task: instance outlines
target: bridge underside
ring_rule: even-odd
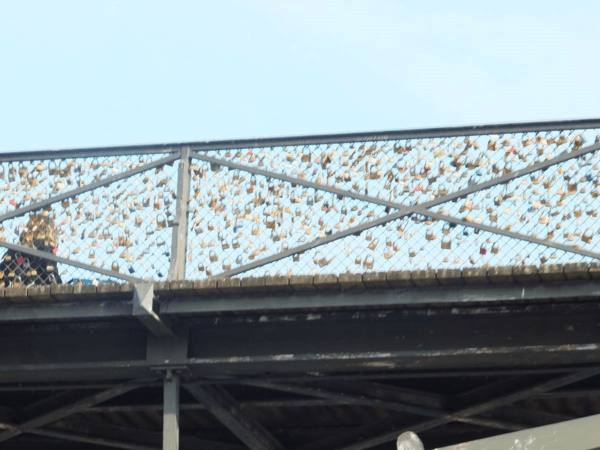
[[[509,275],[510,282],[495,283],[489,276],[464,278],[443,286],[447,273],[409,274],[404,288],[393,275],[365,276],[351,287],[340,278],[311,277],[311,283],[270,286],[215,281],[213,287],[186,282],[155,283],[152,308],[144,310],[144,287],[114,284],[84,295],[72,286],[41,301],[39,288],[24,296],[7,288],[4,292],[0,328],[0,440],[3,449],[104,448],[156,449],[163,448],[163,426],[175,416],[180,448],[239,449],[394,449],[397,436],[408,429],[417,432],[428,449],[600,413],[600,286],[592,267],[561,267],[562,280],[551,281],[543,274]]]

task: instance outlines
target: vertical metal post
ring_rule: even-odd
[[[177,201],[175,217],[173,222],[172,231],[171,261],[168,276],[169,280],[180,280],[185,279],[186,256],[187,244],[188,212],[190,181],[190,150],[188,146],[180,150],[180,161],[178,170]]]
[[[180,380],[179,375],[175,374],[170,370],[168,370],[164,382],[164,396],[163,419],[163,450],[179,450],[179,400]]]

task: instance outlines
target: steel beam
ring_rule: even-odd
[[[538,450],[587,450],[600,447],[600,414],[581,418],[555,424],[525,430],[459,444],[441,448],[436,450],[500,450],[515,449]]]
[[[458,394],[448,398],[448,404],[455,410],[466,407],[466,406],[483,402],[488,399],[497,396],[501,393],[506,393],[513,392],[521,386],[523,385],[523,376],[510,376],[475,388]]]
[[[172,229],[171,261],[168,276],[169,280],[181,280],[185,279],[186,260],[188,224],[188,209],[190,185],[190,152],[189,147],[184,147],[180,153],[180,161],[178,169],[177,198],[176,211]]]
[[[267,389],[277,390],[296,394],[331,399],[339,399],[354,404],[386,409],[393,411],[430,417],[452,417],[453,421],[464,422],[496,429],[513,431],[523,429],[523,426],[513,423],[486,418],[454,416],[449,412],[440,409],[393,401],[382,396],[375,394],[376,390],[364,383],[354,386],[346,385],[344,390],[336,390],[320,388],[318,382],[316,386],[309,386],[271,383],[267,382],[255,382],[246,384]],[[388,388],[388,393],[394,388]]]
[[[563,282],[528,284],[504,284],[422,287],[360,292],[318,294],[270,295],[262,298],[250,297],[218,297],[208,298],[201,296],[174,297],[160,303],[158,311],[159,319],[194,314],[247,313],[267,313],[301,311],[309,309],[313,311],[352,308],[356,310],[369,309],[375,307],[398,308],[410,305],[427,307],[432,305],[465,306],[475,302],[492,305],[496,303],[511,302],[517,304],[521,302],[542,301],[552,302],[576,298],[580,300],[590,300],[600,297],[600,281],[592,280],[575,283]],[[100,301],[98,302],[80,302],[37,304],[12,304],[0,306],[0,323],[21,323],[54,320],[128,318],[132,317],[132,301]]]
[[[495,366],[499,373],[506,369],[519,366],[548,364],[558,371],[563,371],[571,365],[581,365],[585,363],[600,363],[598,352],[600,343],[577,345],[540,345],[501,347],[467,347],[438,350],[383,352],[374,351],[362,352],[341,351],[337,352],[318,352],[291,356],[290,352],[252,356],[242,354],[201,358],[190,358],[185,365],[195,374],[217,378],[225,372],[236,376],[252,374],[258,376],[267,372],[273,372],[282,377],[294,373],[319,372],[356,372],[409,369],[416,372],[405,372],[405,378],[411,378],[426,370],[438,370],[447,372],[465,372],[487,366]],[[59,381],[67,383],[77,381],[149,376],[155,367],[145,361],[125,360],[104,362],[82,362],[51,364],[8,364],[0,366],[0,384],[48,382],[55,383]],[[218,380],[223,384],[228,380]]]
[[[106,446],[123,445],[132,445],[145,446],[150,449],[157,450],[161,448],[162,440],[162,433],[138,429],[133,429],[120,426],[102,424],[97,422],[77,420],[62,420],[43,430],[66,434],[60,439],[71,440],[72,435],[75,439],[82,437],[96,439],[98,438],[103,439],[110,435],[111,442],[101,444]],[[244,450],[241,446],[235,444],[225,443],[204,439],[200,439],[192,436],[180,435],[180,447],[184,450],[200,449],[205,450]]]
[[[160,305],[159,314],[163,316],[220,313],[247,313],[284,312],[338,308],[368,309],[375,307],[401,307],[405,305],[421,305],[425,307],[433,305],[462,306],[467,307],[474,303],[489,303],[492,307],[495,303],[515,302],[515,309],[520,302],[543,301],[551,302],[575,298],[582,300],[600,297],[600,283],[596,281],[576,283],[546,283],[531,285],[508,284],[502,285],[420,287],[359,293],[269,296],[261,300],[253,297],[241,298],[203,298],[189,297],[175,298]],[[9,305],[1,308],[2,314],[0,321],[5,323],[41,320],[52,320],[87,318],[103,318],[131,317],[131,303],[114,301],[95,304],[83,303],[61,303],[46,305]]]
[[[321,386],[334,391],[357,395],[375,399],[394,402],[440,410],[447,409],[450,404],[448,400],[447,396],[436,393],[421,390],[405,388],[387,384],[357,380],[325,380],[311,381],[303,383],[302,385],[317,386]]]
[[[76,434],[67,432],[42,429],[39,429],[28,432],[31,434],[59,439],[74,442],[78,442],[92,444],[107,447],[131,450],[158,450],[158,448],[154,446],[132,443],[124,442],[104,437],[95,437]]]
[[[40,415],[17,425],[15,429],[0,433],[0,443],[26,432],[30,432],[37,429],[71,415],[85,410],[90,407],[108,400],[126,393],[137,388],[137,384],[123,384],[107,390],[91,395],[86,396],[75,402],[69,402],[62,406],[52,411]]]
[[[150,330],[155,337],[172,337],[176,335],[160,316],[154,312],[153,307],[154,298],[153,283],[138,283],[134,285],[133,310],[133,316],[138,318],[140,322]]]
[[[545,367],[510,369],[472,370],[446,370],[423,372],[424,371],[346,374],[329,374],[325,373],[319,374],[319,379],[338,380],[390,380],[440,378],[453,378],[528,375],[552,375],[570,372],[580,367],[569,366],[569,368],[549,368]],[[109,388],[121,382],[108,382],[102,383],[76,383],[16,384],[0,386],[0,392],[75,390],[82,389],[100,389]],[[541,393],[531,398],[563,398],[570,397],[569,393],[573,391],[573,397],[592,396],[600,396],[599,390],[556,391],[551,393]],[[195,383],[230,385],[228,384],[251,382],[256,381],[256,377],[216,378],[194,380]],[[299,375],[301,376],[271,376],[270,381],[295,382],[303,382],[312,377]],[[315,399],[297,403],[297,406],[309,406],[314,402],[314,406],[321,405],[325,406],[335,401]],[[181,409],[204,409],[203,405],[195,404],[193,405],[181,405]],[[146,387],[163,387],[164,383],[159,382],[145,384]],[[162,409],[163,405],[152,405],[156,409]],[[244,401],[239,404],[243,408],[247,406]],[[276,406],[277,401],[274,402],[269,404]]]
[[[172,338],[175,346],[162,349],[150,343],[159,341],[134,322],[120,322],[119,326],[99,333],[97,325],[82,323],[70,330],[66,323],[51,327],[45,324],[4,326],[6,335],[0,336],[0,383],[67,383],[147,377],[156,367],[166,369],[173,365],[188,367],[193,376],[212,376],[222,380],[222,375],[252,377],[269,372],[276,377],[308,372],[377,374],[382,371],[403,373],[406,378],[427,371],[497,373],[518,368],[534,369],[538,368],[566,370],[571,366],[600,362],[596,314],[598,305],[592,302],[544,305],[482,306],[475,307],[378,309],[374,311],[317,312],[268,314],[263,312],[253,315],[181,318],[181,326],[190,327],[189,340],[184,337]]]
[[[174,373],[168,369],[164,382],[164,396],[163,419],[163,450],[179,450],[179,402],[180,380],[179,375]]]
[[[240,408],[244,409],[263,408],[299,408],[321,406],[331,406],[351,404],[351,401],[322,399],[276,399],[272,400],[262,400],[239,402]],[[161,411],[163,408],[163,404],[154,403],[152,404],[133,404],[110,406],[96,406],[89,409],[90,412],[129,412],[152,411]],[[197,410],[206,410],[205,406],[199,403],[187,403],[185,404],[180,404],[180,411]],[[207,384],[213,380],[205,380]]]
[[[534,398],[551,398],[555,399],[562,398],[571,398],[582,397],[586,398],[595,397],[600,397],[600,389],[594,388],[589,389],[573,389],[559,390],[551,392],[546,393],[542,393]]]
[[[147,364],[152,365],[152,370],[159,371],[166,371],[176,366],[178,370],[182,370],[188,361],[188,351],[189,337],[186,329],[183,329],[179,335],[175,335],[171,337],[165,337],[159,338],[152,336],[148,336],[147,342],[146,359]]]
[[[82,395],[86,395],[82,392],[77,392],[70,390],[72,391],[64,391],[50,395],[37,402],[30,404],[25,407],[18,409],[18,417],[29,418],[38,416],[61,407],[74,401],[81,399]]]
[[[400,434],[411,431],[418,433],[440,426],[451,421],[448,416],[415,424],[409,425],[400,417],[394,417],[375,423],[359,427],[354,431],[331,437],[299,447],[298,450],[317,450],[335,448],[339,450],[365,450],[397,439]],[[552,379],[548,381],[478,404],[456,411],[452,415],[465,417],[485,412],[526,399],[540,393],[550,391],[600,374],[600,367],[595,367]]]
[[[229,393],[219,386],[201,385],[188,384],[183,386],[195,399],[201,403],[226,427],[242,441],[251,450],[284,450],[284,448],[260,423],[246,412],[242,410],[238,404]]]
[[[29,323],[39,321],[55,321],[77,319],[93,319],[128,318],[132,317],[132,302],[128,301],[101,301],[97,302],[58,303],[38,304],[16,304],[2,305],[0,308],[0,323]]]
[[[492,414],[496,418],[520,423],[527,426],[526,428],[543,426],[551,424],[575,419],[576,417],[572,415],[553,413],[542,410],[533,410],[520,407],[510,406],[504,406],[494,410],[490,413],[486,413],[486,415]],[[529,398],[534,398],[533,396]]]
[[[26,385],[23,384],[7,386],[7,385],[0,386],[0,392],[22,392],[27,391],[31,392],[36,391],[76,390],[89,389],[104,389],[113,387],[116,385],[122,384],[120,379],[120,381],[100,383],[82,383],[70,384],[72,383],[48,384]],[[160,382],[145,383],[143,387],[162,387],[164,383]],[[159,405],[159,410],[163,406]]]
[[[200,314],[230,312],[237,313],[289,311],[310,309],[314,311],[331,308],[352,308],[399,307],[405,305],[451,305],[466,304],[470,302],[487,303],[541,300],[555,301],[576,298],[591,299],[600,297],[600,280],[577,283],[544,283],[529,285],[514,284],[498,285],[479,285],[420,287],[358,293],[337,293],[302,295],[276,295],[260,298],[253,297],[215,298],[184,297],[171,299],[168,303],[161,304],[160,314]]]

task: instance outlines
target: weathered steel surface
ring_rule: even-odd
[[[190,384],[183,387],[197,400],[201,403],[226,427],[252,450],[283,450],[284,448],[262,425],[251,416],[241,409],[239,405],[222,387],[216,386],[202,386]]]
[[[83,398],[73,402],[70,402],[56,409],[25,421],[15,426],[14,429],[0,433],[0,442],[3,442],[22,433],[26,433],[37,429],[68,416],[87,409],[92,406],[128,392],[139,386],[124,384]]]
[[[87,420],[70,420],[66,418],[53,424],[42,431],[65,433],[61,438],[67,441],[73,440],[83,442],[78,440],[81,436],[85,439],[100,439],[96,443],[106,446],[118,448],[130,448],[121,446],[131,445],[146,449],[156,450],[161,448],[163,439],[162,432],[156,431],[150,431],[138,428],[111,425]],[[184,450],[200,449],[205,450],[243,450],[242,446],[234,444],[201,439],[188,435],[181,435],[180,440],[180,447]],[[163,407],[161,403],[159,410]]]
[[[303,450],[317,450],[335,448],[341,450],[365,450],[397,439],[402,433],[411,431],[418,433],[437,427],[452,420],[448,416],[429,420],[424,422],[408,425],[404,417],[392,417],[391,418],[359,427],[353,431],[330,437],[318,442],[312,442],[310,446],[299,447]],[[548,391],[580,381],[600,374],[600,368],[592,368],[550,380],[507,395],[500,396],[485,402],[456,411],[453,415],[468,416],[481,413],[528,398],[533,395]]]
[[[441,286],[394,288],[385,288],[382,281],[368,279],[364,283],[360,274],[350,278],[341,274],[336,280],[320,277],[316,286],[328,293],[319,294],[312,278],[304,280],[293,277],[290,282],[264,285],[267,280],[253,281],[251,287],[248,281],[237,288],[221,285],[223,294],[219,295],[215,279],[209,287],[209,280],[204,281],[201,288],[190,281],[174,282],[161,292],[163,299],[170,294],[170,298],[159,303],[159,314],[163,317],[192,314],[268,312],[273,311],[314,310],[332,308],[352,308],[357,309],[377,307],[400,308],[413,305],[456,305],[474,303],[488,303],[544,301],[548,302],[578,299],[592,299],[600,297],[600,283],[595,278],[585,281],[526,284],[494,283],[489,285],[471,284],[480,279],[470,271],[464,271],[463,278],[451,278],[458,281],[466,280],[468,285],[449,284],[450,276],[446,271],[438,271],[430,281],[420,280],[419,284],[433,284],[439,282]],[[9,304],[0,306],[0,323],[23,322],[45,320],[125,318],[132,317],[131,292],[123,292],[119,284],[106,284],[97,291],[95,286],[74,286],[72,294],[55,293],[52,298],[48,289],[45,295],[42,286],[33,286],[29,288],[8,288],[4,291]],[[245,291],[260,289],[270,295],[260,298],[245,295]],[[393,274],[388,273],[385,283],[389,285],[397,282]],[[372,290],[365,290],[366,284],[375,285],[380,286]],[[86,301],[72,301],[73,295]],[[506,276],[495,273],[487,278]],[[298,291],[295,296],[287,289],[294,289]],[[238,288],[237,294],[229,293]]]
[[[440,409],[422,406],[404,402],[394,401],[377,394],[375,389],[371,389],[363,384],[358,390],[353,386],[339,390],[322,388],[319,383],[307,386],[299,385],[282,384],[263,382],[246,383],[249,385],[282,391],[290,393],[344,401],[350,404],[364,405],[387,409],[393,411],[418,415],[429,417],[447,417],[452,416],[452,419],[461,422],[473,423],[479,425],[502,430],[519,430],[525,427],[513,423],[503,422],[492,419],[487,419],[463,416],[454,416],[449,412]]]
[[[164,384],[164,397],[163,420],[163,450],[179,450],[180,432],[180,409],[179,405],[180,389],[180,378],[178,374],[174,374],[171,370],[168,370],[165,377]]]
[[[154,292],[152,283],[139,283],[135,285],[133,295],[133,316],[137,318],[143,324],[157,337],[170,337],[174,336],[174,333],[160,316],[153,310],[154,300]]]
[[[214,317],[207,316],[181,317],[175,331],[183,334],[175,340],[182,340],[185,353],[168,349],[160,351],[134,318],[110,322],[110,328],[83,322],[77,325],[60,324],[10,325],[7,335],[0,335],[0,382],[70,382],[146,376],[153,367],[171,364],[188,366],[194,374],[215,376],[221,373],[249,375],[267,372],[284,374],[314,372],[371,372],[401,368],[408,371],[439,370],[495,370],[599,363],[597,331],[597,305],[593,302],[576,303],[505,305],[500,306],[468,305],[463,306],[386,309],[341,312],[319,311],[295,313],[285,311]],[[183,331],[189,327],[189,338]]]

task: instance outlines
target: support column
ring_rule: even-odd
[[[187,244],[188,212],[190,183],[190,151],[189,146],[181,149],[178,171],[177,198],[176,211],[172,229],[171,261],[168,276],[169,280],[181,280],[185,279],[186,256]]]
[[[179,450],[179,396],[180,380],[179,375],[175,374],[170,370],[168,370],[164,381],[164,396],[163,419],[163,450]]]

